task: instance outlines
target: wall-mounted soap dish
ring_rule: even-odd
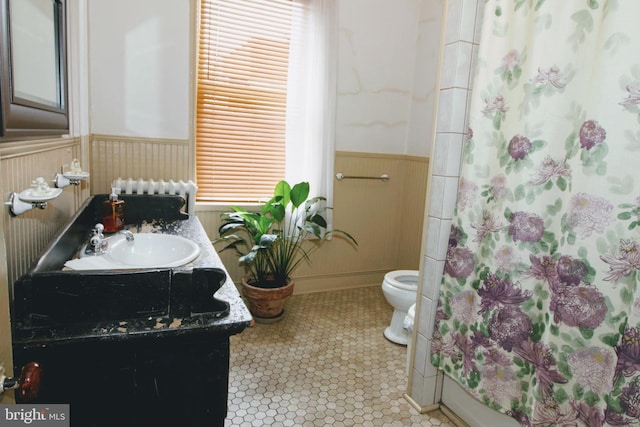
[[[79,174],[77,173],[66,172],[64,173],[57,173],[54,178],[54,183],[57,188],[60,189],[70,185],[79,185],[82,180],[86,180],[89,176],[89,172],[83,172]]]
[[[82,180],[88,179],[89,173],[82,170],[78,159],[74,159],[71,164],[70,170],[62,173],[57,173],[54,178],[54,183],[57,188],[63,188],[70,185],[79,185]],[[63,168],[64,171],[64,165]]]
[[[10,210],[13,215],[19,215],[35,208],[46,209],[48,201],[57,198],[62,192],[62,188],[51,188],[42,177],[39,177],[32,182],[31,188],[25,190],[19,193],[13,192],[9,194],[9,200],[5,204],[9,206]]]
[[[52,188],[46,192],[42,192],[35,191],[31,189],[25,190],[18,194],[19,199],[24,202],[31,203],[40,203],[48,201],[53,199],[57,197],[62,193],[62,189],[58,188]]]

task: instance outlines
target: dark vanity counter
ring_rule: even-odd
[[[22,365],[36,360],[43,368],[42,385],[36,403],[70,403],[72,425],[84,426],[169,425],[222,425],[226,412],[230,336],[241,332],[252,323],[252,318],[198,219],[178,211],[185,201],[178,196],[124,196],[126,228],[134,233],[156,233],[175,234],[196,242],[200,249],[199,257],[182,267],[108,271],[104,270],[70,270],[64,266],[64,262],[77,256],[90,237],[90,230],[100,218],[103,195],[90,198],[51,243],[31,269],[14,284],[12,315],[14,362],[17,376]]]
[[[170,269],[159,269],[113,272],[75,271],[67,270],[60,261],[53,267],[40,264],[16,283],[14,290],[16,309],[13,336],[13,341],[23,346],[58,345],[67,341],[92,340],[135,339],[148,335],[167,336],[206,331],[232,334],[240,332],[249,325],[252,319],[233,282],[229,279],[218,255],[212,246],[197,217],[191,216],[185,219],[143,221],[137,224],[129,224],[126,228],[134,233],[153,232],[180,235],[196,242],[201,251],[197,259],[187,265]],[[56,302],[65,297],[70,290],[56,286],[56,282],[73,283],[85,292],[100,292],[101,301],[112,299],[113,304],[119,306],[108,313],[116,318],[104,320],[97,311],[87,311],[85,306],[93,300],[94,295],[87,295],[88,302],[83,300],[83,296],[75,295],[73,305],[56,306]],[[118,291],[99,289],[104,283],[94,283],[96,276],[114,279]],[[133,306],[124,298],[143,299],[149,312],[147,316],[138,316],[140,307]],[[42,279],[48,289],[39,289],[33,284],[34,276]],[[129,291],[122,291],[123,279],[130,279],[135,282]],[[63,318],[59,321],[48,322],[46,317]],[[49,250],[55,251],[60,243],[54,244]],[[216,296],[212,300],[208,294],[209,289]],[[39,301],[29,301],[38,293]],[[217,291],[213,291],[221,280],[222,284]]]

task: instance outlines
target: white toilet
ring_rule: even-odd
[[[394,309],[391,324],[384,330],[384,335],[388,340],[401,345],[407,345],[410,338],[407,332],[403,327],[403,323],[410,307],[416,303],[419,271],[415,270],[398,270],[389,272],[385,276],[382,285],[382,290],[387,301]]]
[[[416,302],[409,308],[407,315],[404,320],[403,325],[404,330],[407,332],[408,345],[407,346],[406,371],[407,375],[409,375],[411,371],[410,368],[410,363],[412,351],[412,336],[415,320]]]

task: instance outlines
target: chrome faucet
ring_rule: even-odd
[[[103,234],[104,228],[103,224],[97,223],[91,231],[93,234],[88,243],[85,250],[85,254],[97,255],[101,255],[105,254],[107,250],[108,244]]]
[[[127,230],[123,230],[119,231],[119,234],[123,234],[128,242],[130,242],[134,241],[134,235],[131,231]]]

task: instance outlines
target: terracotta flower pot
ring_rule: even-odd
[[[268,323],[280,320],[284,313],[284,307],[287,297],[292,294],[294,286],[294,281],[289,278],[285,286],[276,288],[262,288],[253,286],[247,282],[246,277],[243,277],[241,282],[242,286],[242,292],[248,304],[248,307],[254,318],[258,322]]]

